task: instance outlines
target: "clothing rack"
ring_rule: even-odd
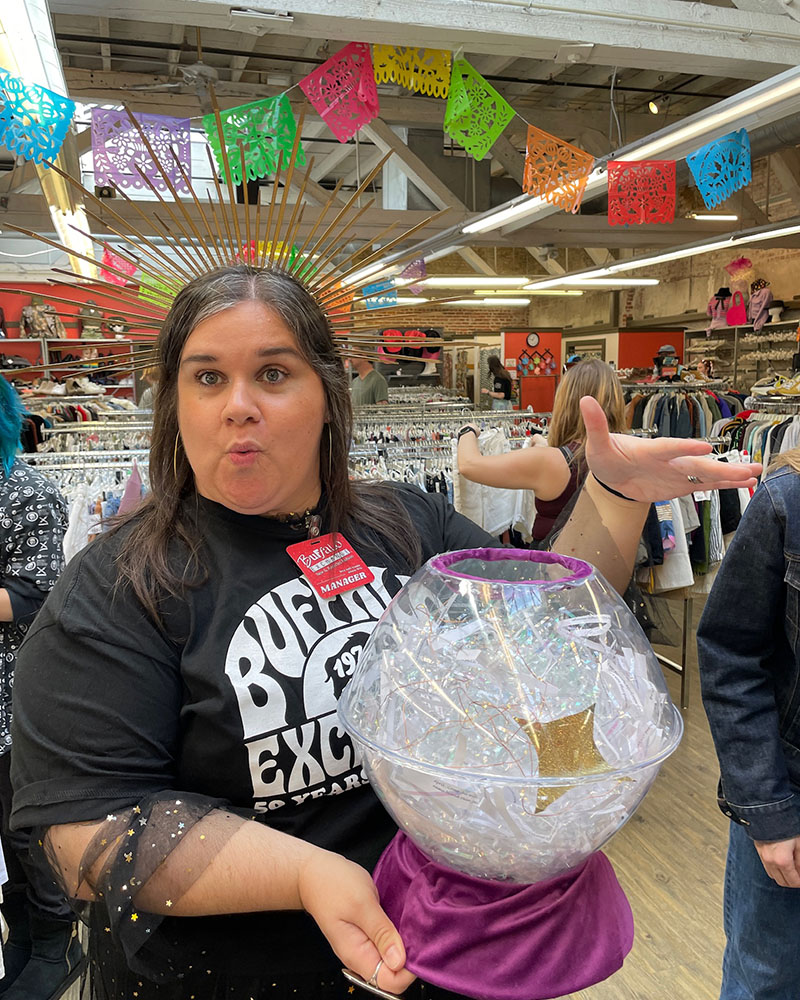
[[[115,432],[142,431],[152,430],[152,423],[139,421],[139,422],[132,421],[121,426],[115,422],[102,420],[63,424],[48,428],[44,428],[41,434],[45,437],[62,434],[75,433],[93,434],[100,430],[111,430]]]
[[[796,415],[800,413],[800,396],[786,396],[778,398],[756,397],[750,396],[745,399],[745,408],[759,413],[774,414]]]
[[[730,387],[727,381],[721,380],[711,380],[703,382],[649,382],[645,383],[631,382],[620,382],[620,387],[624,390],[636,390],[643,393],[669,391],[686,391],[691,392],[709,390],[716,390],[729,391]]]
[[[146,461],[150,453],[150,449],[123,449],[121,450],[110,450],[79,452],[41,452],[20,454],[20,458],[29,464],[41,469],[48,467],[59,468],[67,466],[71,463],[78,467],[95,467],[98,463],[103,461],[114,460],[124,464],[127,458],[127,465],[131,464],[133,459]]]

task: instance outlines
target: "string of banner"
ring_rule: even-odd
[[[349,42],[297,85],[342,144],[380,114],[377,84],[395,82],[411,91],[447,99],[443,130],[477,160],[484,158],[517,112],[466,60],[442,50]],[[91,125],[95,183],[133,190],[145,187],[140,170],[163,192],[168,188],[162,170],[178,192],[189,194],[182,170],[191,178],[190,120],[157,115],[135,115],[161,162],[160,169],[149,156],[124,110],[93,108]],[[56,158],[75,113],[75,102],[37,85],[29,84],[0,68],[0,145],[37,163]],[[223,134],[234,183],[266,177],[276,170],[280,152],[290,154],[296,136],[296,123],[287,92],[221,112]],[[670,224],[674,221],[676,197],[676,162],[672,160],[608,161],[608,220],[610,225]],[[522,120],[529,126],[522,189],[572,214],[579,209],[595,156]],[[751,182],[750,138],[743,128],[705,145],[685,158],[706,206],[711,210]],[[369,310],[397,305],[397,288],[391,278],[364,287],[365,305]],[[213,114],[202,117],[203,126],[220,171],[224,165]],[[104,248],[102,264],[133,276],[135,266]],[[418,282],[428,274],[423,258],[408,265],[399,278]],[[143,284],[139,294],[146,299],[174,293],[177,289],[155,287]],[[103,269],[100,277],[116,284],[126,284],[122,275]],[[302,143],[298,146],[297,165],[306,164]],[[245,260],[262,248],[242,247]]]

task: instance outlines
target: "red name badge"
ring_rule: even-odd
[[[287,553],[308,580],[314,591],[321,597],[329,599],[339,594],[373,582],[374,575],[341,534],[328,534],[293,544],[287,547]]]

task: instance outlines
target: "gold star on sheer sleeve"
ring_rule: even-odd
[[[89,905],[102,906],[104,924],[116,945],[124,951],[130,969],[157,982],[172,980],[176,974],[170,949],[163,947],[156,933],[166,913],[173,910],[236,832],[249,821],[228,811],[223,801],[198,795],[164,791],[109,815],[99,824],[75,871],[61,865],[65,853],[59,850],[57,835],[45,834],[36,839],[46,852],[47,859],[69,899],[81,915],[88,919]]]

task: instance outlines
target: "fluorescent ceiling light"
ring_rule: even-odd
[[[690,218],[696,221],[738,221],[738,214],[706,213],[696,213],[694,212],[689,214],[689,218]]]
[[[471,306],[497,307],[508,306],[525,306],[530,304],[530,298],[480,298],[478,299],[467,299],[444,302],[441,304],[451,306],[462,306],[466,305]]]
[[[665,263],[675,260],[682,259],[711,252],[734,245],[734,237],[729,238],[698,246],[679,248],[675,250],[636,259],[635,258],[609,266],[609,273],[616,273],[648,266],[658,263]]]
[[[583,296],[583,291],[578,289],[546,289],[542,290],[538,289],[523,289],[526,295],[543,296]]]
[[[388,265],[383,261],[378,261],[373,264],[353,273],[341,282],[344,287],[349,287],[363,282],[368,278],[376,278],[381,272],[390,270]]]
[[[238,16],[258,19],[277,20],[289,24],[293,23],[294,19],[293,15],[287,10],[280,10],[266,11],[249,7],[231,7],[229,13],[233,18]]]
[[[522,287],[531,280],[527,277],[501,277],[500,276],[440,276],[428,277],[416,282],[427,287],[446,288],[475,288],[479,289],[516,288]]]
[[[431,301],[427,298],[423,297],[398,296],[396,301],[398,305],[412,305],[424,303]]]
[[[570,278],[565,275],[561,282],[568,286],[589,290],[593,288],[599,289],[659,285],[659,279],[653,278],[621,278],[605,277],[587,278],[580,276]],[[534,285],[522,290],[533,290]]]
[[[694,244],[611,264],[600,270],[582,272],[545,279],[527,286],[523,291],[528,292],[560,286],[580,284],[584,288],[589,288],[594,284],[600,284],[587,279],[603,276],[610,276],[618,273],[704,254],[731,247],[753,244],[789,236],[800,234],[800,224],[792,224],[771,228],[758,229],[732,234],[724,239]]]
[[[579,296],[584,293],[580,290],[539,290],[534,293],[529,291],[525,288],[512,290],[515,292],[520,291],[527,295],[531,294],[544,295]],[[481,289],[474,292],[475,296],[509,296],[509,290],[485,290]]]

